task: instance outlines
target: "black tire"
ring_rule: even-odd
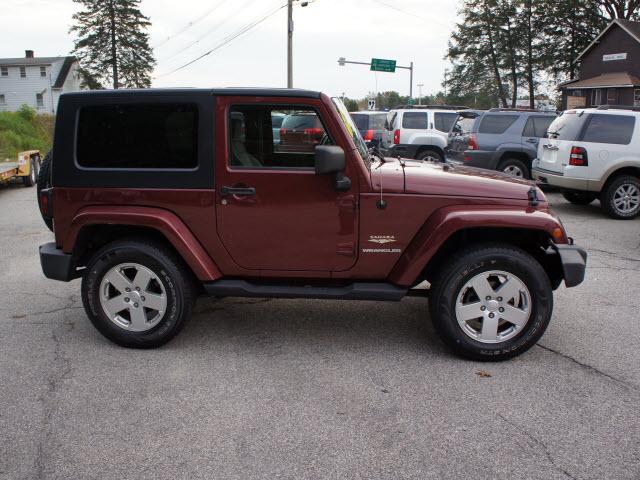
[[[131,348],[153,348],[161,346],[178,334],[190,316],[196,297],[192,276],[179,258],[166,248],[161,245],[140,240],[124,240],[110,243],[97,252],[87,266],[82,282],[82,299],[85,310],[93,325],[107,338],[118,345]],[[108,317],[101,305],[100,296],[100,287],[103,277],[114,267],[124,263],[133,263],[141,265],[152,271],[162,283],[166,297],[166,309],[159,322],[148,330],[138,332],[130,331],[118,325]]]
[[[39,168],[38,157],[34,157],[30,158],[30,170],[28,176],[22,177],[23,183],[25,187],[31,187],[37,183]]]
[[[538,341],[545,331],[551,318],[553,301],[552,289],[548,276],[538,262],[527,253],[516,247],[487,244],[467,248],[461,252],[456,260],[442,269],[433,280],[429,303],[431,319],[436,331],[445,343],[457,354],[466,358],[479,361],[502,361],[516,356],[528,350]],[[464,332],[457,319],[455,305],[466,283],[479,274],[492,271],[501,271],[514,275],[523,282],[530,294],[531,302],[529,319],[513,337],[497,343],[485,343],[477,340]],[[506,322],[500,328],[510,326]]]
[[[507,158],[500,162],[497,169],[503,173],[507,173],[520,178],[531,179],[530,167],[525,164],[522,160],[514,158]],[[514,170],[518,170],[523,173],[521,178],[519,175],[514,175],[509,172]]]
[[[416,157],[417,160],[441,162],[444,160],[442,154],[435,150],[428,149],[420,151]]]
[[[640,178],[630,175],[621,175],[616,177],[608,183],[602,192],[600,200],[603,210],[611,217],[615,219],[621,219],[625,220],[632,219],[640,214],[640,202],[636,202],[635,207],[628,211],[624,211],[617,207],[615,203],[616,199],[616,192],[623,187],[635,189],[635,193],[640,192]]]
[[[562,194],[565,199],[569,202],[576,205],[587,205],[593,202],[597,198],[597,194],[590,192],[563,192]]]
[[[52,185],[51,177],[52,159],[52,153],[50,150],[45,156],[40,165],[37,180],[37,198],[41,215],[46,226],[53,232],[53,218],[50,216],[43,213],[40,203],[40,192],[45,189],[50,188]]]

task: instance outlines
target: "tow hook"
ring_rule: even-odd
[[[532,186],[529,190],[528,193],[528,198],[530,206],[535,207],[539,205],[539,200],[537,194],[537,188]]]

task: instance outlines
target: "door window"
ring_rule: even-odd
[[[546,137],[547,131],[550,125],[556,117],[538,116],[531,116],[528,120],[523,133],[523,137],[531,137],[542,138]]]
[[[435,129],[444,132],[449,132],[454,123],[458,117],[458,113],[447,113],[435,112],[434,115],[434,125]]]
[[[249,106],[232,106],[229,116],[230,154],[229,166],[236,168],[315,168],[315,146],[333,144],[317,112],[309,107],[302,107],[259,106],[251,105]],[[274,118],[282,117],[279,129],[279,139],[274,139]]]

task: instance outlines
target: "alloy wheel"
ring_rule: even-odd
[[[516,336],[530,320],[532,300],[528,289],[522,280],[512,273],[504,271],[487,271],[479,274],[467,281],[460,291],[456,301],[455,312],[457,321],[460,327],[465,334],[478,342],[492,344],[503,342]]]
[[[631,214],[640,208],[640,191],[636,185],[632,184],[622,184],[615,190],[613,198],[613,204],[616,210],[622,214],[627,215]]]
[[[167,295],[163,284],[158,276],[150,269],[137,263],[123,263],[113,267],[103,277],[100,287],[100,303],[105,314],[117,326],[128,331],[141,332],[151,329],[161,321],[167,309]]]

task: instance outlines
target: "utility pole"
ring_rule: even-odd
[[[409,69],[410,71],[410,89],[409,98],[412,99],[413,97],[413,63],[411,60]]]
[[[293,67],[292,63],[293,44],[292,46],[293,38],[293,0],[288,0],[287,10],[288,14],[287,21],[287,88],[293,88]]]
[[[417,86],[419,90],[418,105],[421,105],[422,93],[422,87],[425,85],[422,83],[418,83]]]

